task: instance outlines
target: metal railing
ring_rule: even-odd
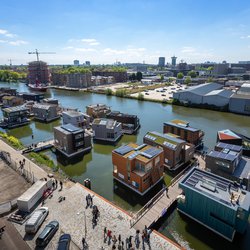
[[[34,175],[34,174],[30,169],[28,166],[24,167],[20,167],[18,162],[12,159],[10,154],[9,153],[9,152],[4,151],[0,151],[0,157],[5,163],[19,174],[24,177],[26,181],[32,184],[36,182],[37,180],[37,179]]]
[[[165,193],[166,187],[165,187],[157,193],[154,197],[135,214],[133,215],[131,220],[130,221],[130,227],[133,227],[147,211],[151,208],[153,204],[157,202],[163,195],[164,191]]]

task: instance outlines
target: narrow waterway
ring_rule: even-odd
[[[123,136],[116,146],[98,144],[94,144],[91,152],[85,155],[83,159],[75,163],[64,161],[56,156],[51,150],[44,152],[56,162],[60,168],[64,172],[75,180],[82,183],[84,179],[90,178],[92,182],[92,189],[99,194],[123,208],[129,211],[133,211],[137,210],[145,203],[148,198],[140,199],[133,193],[121,188],[117,188],[113,181],[112,174],[113,169],[111,155],[112,150],[116,147],[129,142],[133,142],[142,143],[143,136],[149,131],[157,131],[162,132],[164,122],[174,119],[182,119],[190,122],[190,125],[204,130],[206,134],[205,137],[205,145],[206,149],[213,148],[216,142],[216,134],[218,130],[229,128],[245,135],[250,135],[250,117],[220,112],[199,109],[195,109],[149,102],[113,97],[102,95],[79,92],[74,92],[50,89],[45,97],[52,97],[58,99],[62,106],[76,108],[85,112],[85,107],[90,104],[99,103],[104,103],[110,106],[114,110],[138,115],[141,122],[141,127],[137,135],[127,135]],[[170,220],[164,222],[159,231],[168,236],[173,238],[189,248],[200,249],[217,249],[213,242],[218,242],[218,245],[223,246],[224,242],[220,237],[214,236],[209,230],[197,230],[198,226],[192,226],[192,222],[174,212]],[[29,125],[19,128],[8,130],[8,134],[12,135],[20,139],[26,145],[53,138],[53,127],[62,124],[60,120],[46,124],[38,122],[31,122]],[[0,87],[8,87],[15,88],[20,92],[28,91],[26,85],[21,83],[19,84],[0,83]],[[247,249],[243,243],[240,243],[232,249]],[[209,235],[209,237],[204,237],[203,233]],[[247,235],[248,243],[250,240],[249,235]],[[213,239],[209,242],[206,238]],[[34,139],[31,138],[33,133]],[[244,243],[244,240],[239,241]]]

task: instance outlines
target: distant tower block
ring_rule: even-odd
[[[173,56],[172,58],[171,56],[172,62],[172,66],[176,66],[176,61],[177,57]]]
[[[164,67],[165,65],[165,57],[159,57],[158,67],[159,66],[160,67]]]

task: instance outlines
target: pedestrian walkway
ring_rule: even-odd
[[[1,150],[9,153],[11,162],[16,165],[16,167],[17,169],[20,161],[23,162],[23,159],[25,159],[24,170],[31,172],[35,179],[40,179],[46,177],[47,177],[47,173],[41,168],[34,163],[22,154],[21,151],[16,150],[0,139],[0,148]]]
[[[121,240],[125,242],[126,238],[132,237],[133,248],[135,244],[134,240],[136,235],[136,230],[130,227],[130,215],[115,206],[100,196],[78,183],[77,183],[69,187],[63,187],[62,191],[55,190],[51,199],[48,198],[43,206],[49,207],[49,214],[45,222],[39,230],[38,234],[50,220],[55,220],[59,221],[59,229],[46,249],[56,249],[56,245],[61,233],[69,233],[75,245],[82,249],[82,238],[84,237],[89,248],[91,250],[101,249],[102,246],[105,249],[111,249],[113,241],[109,246],[108,242],[104,242],[104,227],[112,231],[112,237],[114,234],[118,240],[119,233],[121,236]],[[168,249],[172,250],[181,249],[178,245],[163,237],[153,231],[150,236],[150,243],[151,249],[161,250]],[[89,193],[93,199],[93,205],[97,205],[100,215],[97,221],[97,225],[93,228],[92,221],[93,216],[91,207],[86,208],[86,197]],[[24,225],[15,225],[23,237],[25,236]],[[34,240],[29,240],[28,243],[32,250],[35,246]],[[65,197],[65,200],[58,202],[60,196]],[[140,236],[140,245],[139,249],[143,249],[141,238]],[[146,242],[144,246],[146,250],[150,249]],[[118,242],[116,243],[116,250],[118,246]]]

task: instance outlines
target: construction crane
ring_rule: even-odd
[[[55,54],[55,52],[38,52],[37,48],[34,52],[28,52],[28,54],[36,54],[37,60],[38,62],[39,60],[39,54]]]
[[[10,63],[10,68],[12,65],[12,59],[8,59],[8,60]]]

